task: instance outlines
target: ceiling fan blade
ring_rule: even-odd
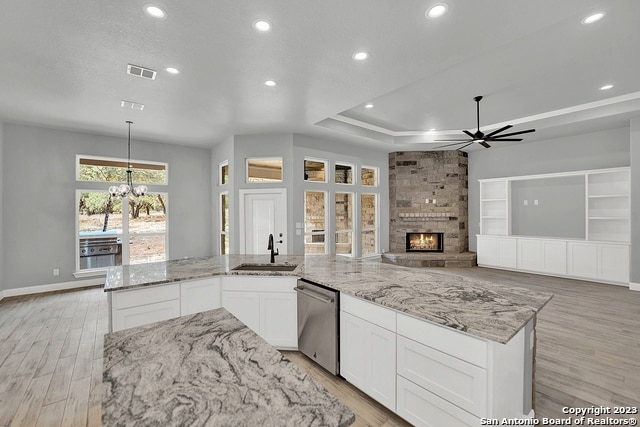
[[[490,148],[491,146],[487,143],[484,141],[480,142],[477,142],[481,145],[486,148]]]
[[[497,142],[512,141],[521,141],[524,139],[505,138],[507,139],[500,138],[494,139],[496,138],[490,140],[493,142]]]
[[[470,140],[465,140],[462,142],[457,142],[450,144],[443,145],[436,147],[432,148],[435,149],[442,148],[451,146],[456,145],[464,144],[465,143],[469,141]]]
[[[519,131],[506,134],[498,135],[494,137],[496,138],[500,138],[505,137],[518,135],[528,133],[535,132],[535,129],[528,129],[530,130]]]
[[[456,151],[460,151],[464,148],[474,143],[473,142],[472,140],[471,142],[470,142],[463,146],[456,149]]]
[[[473,134],[470,132],[466,130],[463,130],[463,132],[473,139],[474,138],[474,134]]]
[[[464,142],[470,141],[469,137],[464,139],[454,139],[438,140],[434,140],[434,142],[451,142],[455,141]]]
[[[512,127],[512,125],[507,125],[503,127],[490,133],[484,136],[487,137],[485,138],[491,137]]]

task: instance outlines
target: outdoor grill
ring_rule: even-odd
[[[79,243],[80,257],[80,269],[88,269],[108,267],[122,264],[122,247],[121,240],[114,235],[109,237],[87,238],[81,238]]]

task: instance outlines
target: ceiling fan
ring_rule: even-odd
[[[512,125],[508,125],[484,135],[480,128],[479,102],[484,98],[481,96],[477,96],[473,98],[477,105],[477,130],[474,134],[466,130],[462,130],[470,138],[464,139],[435,140],[438,142],[450,142],[455,141],[457,142],[436,147],[434,149],[442,148],[457,145],[463,145],[455,150],[460,150],[476,142],[486,148],[490,148],[488,141],[494,142],[513,141],[522,141],[522,138],[505,138],[536,131],[532,129],[521,131],[504,134],[500,134],[513,126]]]

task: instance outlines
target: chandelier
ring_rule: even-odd
[[[143,196],[148,190],[147,186],[144,185],[134,186],[132,179],[132,167],[130,158],[131,146],[131,127],[132,121],[125,121],[128,125],[128,149],[127,168],[126,172],[127,178],[127,182],[118,186],[114,185],[109,187],[109,193],[113,196],[119,196],[124,198],[131,194],[136,197]]]

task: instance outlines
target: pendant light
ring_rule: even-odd
[[[127,168],[126,172],[127,178],[127,182],[117,186],[109,186],[109,193],[113,196],[119,196],[123,198],[127,197],[130,194],[136,197],[144,196],[148,189],[145,185],[134,186],[132,179],[132,167],[130,158],[131,146],[131,127],[132,121],[125,121],[128,125],[128,147]]]

